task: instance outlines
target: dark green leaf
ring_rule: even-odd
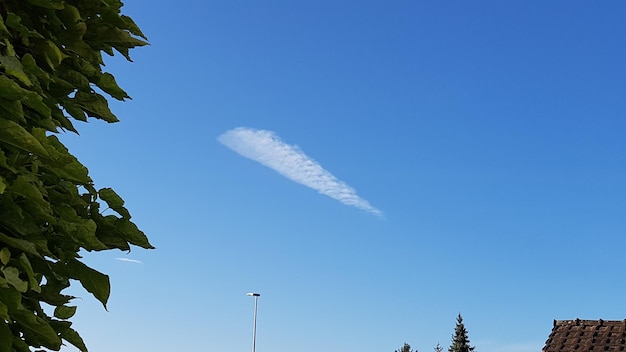
[[[4,142],[26,151],[43,156],[49,156],[46,150],[36,138],[22,127],[15,122],[3,119],[0,119],[0,141]]]
[[[14,56],[8,56],[0,55],[0,67],[4,68],[7,74],[16,78],[24,84],[28,86],[32,85],[32,83],[25,73],[23,69],[22,64],[18,58]]]
[[[143,232],[138,229],[136,225],[132,222],[125,219],[119,219],[116,223],[117,229],[123,238],[129,242],[133,244],[141,247],[147,249],[155,249],[149,242],[147,238]]]
[[[67,328],[67,329],[61,332],[61,337],[76,347],[82,352],[86,352],[88,351],[86,346],[83,340],[78,333],[74,330],[70,328]]]
[[[5,26],[3,17],[0,14],[0,38],[6,38],[10,37],[10,34],[6,26]]]
[[[24,113],[22,103],[18,100],[11,100],[3,98],[0,98],[0,111],[4,117],[18,123],[25,123],[26,121],[24,117]]]
[[[69,276],[80,281],[82,286],[102,303],[105,308],[110,294],[110,286],[109,277],[89,267],[77,260],[71,260],[67,263],[67,267]]]
[[[124,201],[113,189],[109,188],[103,188],[98,191],[99,197],[106,202],[108,206],[119,214],[124,218],[130,218],[130,214],[124,206]]]
[[[8,312],[8,308],[4,303],[0,301],[0,317],[1,319],[10,320]]]
[[[32,312],[25,310],[18,310],[13,313],[17,324],[24,328],[24,335],[27,340],[31,339],[37,341],[47,348],[59,350],[61,346],[61,339],[48,323],[42,318],[33,314]]]
[[[28,345],[24,341],[23,342],[19,336],[15,336],[13,340],[13,344],[14,352],[31,352],[31,351]]]
[[[79,91],[74,98],[74,102],[80,107],[87,112],[88,115],[94,117],[101,119],[108,122],[117,122],[119,121],[115,115],[111,112],[109,108],[108,103],[105,98],[100,95],[96,93],[87,93]]]
[[[12,332],[9,327],[7,322],[5,322],[9,320],[7,316],[7,318],[0,319],[0,352],[12,352],[11,345],[12,347],[13,336]],[[1,306],[0,302],[0,317],[2,317]]]
[[[125,91],[120,88],[112,75],[108,73],[104,73],[100,78],[97,84],[102,90],[109,94],[116,99],[120,100],[124,100],[126,98],[130,98]]]
[[[49,9],[60,10],[64,8],[63,2],[60,0],[28,0],[28,2],[34,5]]]
[[[21,100],[25,103],[24,104],[37,112],[46,118],[51,118],[51,110],[44,102],[42,97],[38,94],[33,93],[29,92],[29,93],[24,95]]]
[[[16,290],[12,288],[0,288],[0,300],[7,308],[8,312],[13,312],[19,308],[21,304],[21,294]]]
[[[20,87],[19,84],[14,81],[6,76],[2,75],[0,77],[0,97],[2,97],[11,100],[19,100],[26,95],[31,93],[30,92]]]
[[[4,243],[12,247],[34,255],[39,256],[39,252],[38,252],[36,247],[33,242],[21,239],[12,238],[4,234],[0,233],[0,243]]]

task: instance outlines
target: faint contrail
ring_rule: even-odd
[[[259,130],[243,127],[239,127],[228,131],[219,136],[218,140],[224,145],[243,156],[258,162],[274,170],[293,181],[304,185],[345,204],[356,207],[382,217],[382,212],[369,204],[366,200],[359,197],[354,189],[334,176],[315,161],[309,157],[296,146],[289,145],[283,142],[273,131]]]
[[[134,263],[143,264],[143,262],[138,260],[126,258],[114,258],[117,260],[121,261]]]

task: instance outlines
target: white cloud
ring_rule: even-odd
[[[114,258],[117,260],[127,262],[134,263],[143,264],[143,262],[138,260],[126,258]]]
[[[242,127],[238,127],[222,134],[218,139],[224,145],[243,156],[270,168],[291,180],[311,188],[344,204],[356,207],[382,217],[382,212],[369,204],[366,200],[359,197],[354,189],[334,176],[314,160],[309,157],[296,146],[289,145],[283,142],[274,132],[265,130],[258,130]]]

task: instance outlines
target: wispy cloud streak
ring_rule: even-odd
[[[134,263],[143,264],[143,262],[138,260],[126,258],[114,258],[117,260],[127,262]]]
[[[366,200],[359,197],[354,189],[334,176],[314,160],[309,157],[296,146],[286,144],[272,131],[254,129],[242,127],[238,127],[224,133],[217,138],[220,142],[237,153],[272,169],[291,180],[309,187],[346,205],[353,206],[382,217],[382,212],[369,204]]]

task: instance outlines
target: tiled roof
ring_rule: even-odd
[[[543,352],[608,352],[626,351],[626,319],[622,321],[588,320],[577,320],[555,320],[552,331],[547,340]]]

